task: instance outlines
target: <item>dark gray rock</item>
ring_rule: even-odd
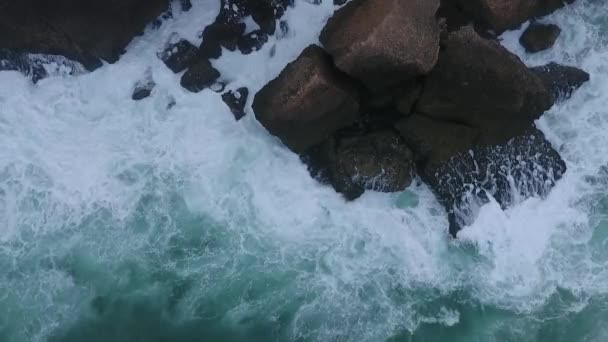
[[[566,171],[566,166],[558,153],[544,137],[542,133],[531,125],[520,134],[505,142],[498,144],[486,144],[480,141],[481,134],[473,128],[462,125],[434,120],[419,114],[415,114],[395,125],[408,145],[413,149],[417,162],[420,176],[431,188],[448,213],[450,225],[450,234],[455,237],[458,231],[464,226],[472,223],[476,217],[478,209],[492,197],[505,209],[517,200],[534,196],[545,196]]]
[[[532,23],[524,32],[520,38],[520,44],[525,48],[527,52],[532,53],[543,51],[552,47],[562,31],[557,25],[551,24]]]
[[[181,85],[186,89],[192,92],[198,92],[215,84],[217,79],[220,77],[220,73],[214,68],[208,60],[200,60],[190,67],[184,74],[181,79]]]
[[[234,91],[229,91],[223,94],[222,95],[222,99],[230,109],[232,113],[237,121],[245,116],[245,107],[249,93],[249,89],[245,87],[241,87]]]
[[[539,77],[557,100],[564,100],[569,98],[575,90],[580,87],[590,79],[590,75],[586,72],[580,69],[574,67],[561,65],[553,62],[546,65],[531,68],[529,69]]]
[[[92,70],[101,66],[101,59],[111,63],[118,60],[124,49],[134,36],[142,32],[145,26],[167,9],[169,0],[140,0],[106,1],[59,0],[55,1],[37,0],[21,0],[17,1],[4,1],[0,7],[0,48],[6,48],[18,52],[38,53],[60,55],[79,62],[87,69]]]
[[[198,48],[186,40],[181,40],[176,43],[170,44],[159,54],[159,58],[165,63],[165,65],[175,73],[178,73],[188,68],[198,57]]]

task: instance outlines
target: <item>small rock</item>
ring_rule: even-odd
[[[279,137],[285,145],[297,153],[305,152],[309,148],[322,142],[338,129],[352,124],[358,118],[359,102],[357,92],[348,80],[333,67],[330,57],[319,46],[311,45],[303,51],[301,55],[284,69],[277,78],[268,83],[255,97],[253,107],[256,117],[260,122],[270,133]]]
[[[353,0],[335,12],[321,33],[320,40],[325,48],[334,58],[335,64],[340,70],[361,81],[369,88],[376,91],[388,88],[416,76],[428,73],[436,63],[439,49],[439,38],[440,30],[435,14],[439,6],[439,0],[383,0],[375,1]]]
[[[590,79],[590,75],[586,72],[580,69],[574,67],[561,65],[553,62],[546,65],[531,68],[529,69],[540,78],[556,99],[561,101],[569,98],[575,90],[576,90]]]
[[[240,87],[235,91],[229,91],[223,94],[222,97],[223,101],[227,104],[234,116],[237,121],[241,119],[241,118],[245,116],[245,112],[244,108],[247,101],[248,96],[249,92],[248,88],[244,87]]]
[[[145,79],[137,82],[134,89],[132,96],[132,100],[138,101],[143,99],[149,97],[156,84],[149,74]]]
[[[178,73],[188,68],[197,57],[198,49],[192,44],[186,40],[182,39],[176,43],[170,45],[158,55],[161,59],[167,66],[170,69],[175,73]]]
[[[203,34],[203,40],[199,48],[200,55],[205,58],[218,59],[221,55],[222,47],[232,51],[236,50],[239,38],[245,33],[246,26],[243,22],[220,22],[216,21],[204,29]]]
[[[255,30],[250,33],[243,36],[239,39],[238,44],[238,49],[244,54],[249,54],[260,49],[268,40],[268,35],[260,30]]]
[[[220,73],[214,68],[208,60],[200,60],[191,66],[184,74],[181,79],[181,85],[186,89],[192,92],[198,92],[215,84],[216,80],[220,77]]]
[[[537,23],[532,23],[524,32],[520,38],[520,44],[525,48],[527,52],[532,53],[543,51],[552,47],[562,31],[557,25],[551,24],[546,25]]]

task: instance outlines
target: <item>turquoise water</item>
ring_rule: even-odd
[[[476,222],[455,241],[448,238],[446,217],[428,189],[420,183],[399,194],[368,193],[354,203],[345,203],[336,193],[310,179],[303,164],[257,123],[251,112],[237,124],[216,93],[190,94],[179,87],[179,80],[154,55],[174,31],[196,42],[196,30],[216,16],[215,0],[193,2],[193,11],[182,14],[134,41],[120,62],[77,77],[54,76],[34,86],[14,72],[0,72],[0,338],[0,342],[43,341],[497,341],[604,341],[608,340],[608,172],[608,8],[605,1],[582,0],[545,20],[559,23],[563,32],[554,49],[534,56],[526,55],[517,44],[518,32],[505,33],[503,43],[532,66],[553,60],[582,67],[591,73],[593,78],[568,101],[555,107],[538,123],[568,162],[569,171],[546,200],[529,198],[503,213],[494,202],[483,207]],[[316,6],[299,0],[287,16],[291,29],[289,35],[271,40],[265,48],[247,57],[228,52],[216,65],[234,88],[247,85],[254,93],[311,42],[315,42],[323,23],[333,10],[330,0]],[[130,101],[131,86],[149,69],[158,85],[151,98],[138,103]],[[177,105],[166,109],[172,98]]]

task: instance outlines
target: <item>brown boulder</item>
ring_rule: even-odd
[[[319,46],[311,45],[303,51],[301,55],[284,69],[277,78],[268,83],[265,87],[256,94],[252,107],[259,122],[272,134],[280,138],[286,146],[297,153],[303,152],[309,148],[322,142],[338,129],[353,123],[358,118],[359,103],[357,91],[353,87],[348,79],[334,68],[330,58]]]
[[[64,56],[82,63],[87,69],[91,70],[101,66],[100,58],[111,63],[117,61],[124,49],[134,36],[142,32],[146,25],[168,8],[168,0],[83,1],[79,0],[59,0],[55,1],[37,0],[18,0],[0,5],[0,48],[6,48],[21,52],[55,54]]]
[[[508,51],[497,42],[481,38],[471,27],[465,27],[458,31],[449,33],[442,43],[442,48],[437,65],[427,77],[421,97],[417,103],[417,111],[433,118],[461,123],[479,129],[482,133],[486,132],[488,137],[494,137],[496,143],[506,140],[521,132],[520,127],[527,127],[545,111],[552,106],[554,99],[541,80],[524,65],[519,58]]]
[[[321,33],[320,39],[325,48],[333,57],[338,68],[361,81],[369,88],[375,90],[386,88],[416,76],[428,73],[436,63],[439,46],[439,35],[440,31],[435,15],[439,5],[439,0],[379,0],[375,1],[353,0],[336,12]]]

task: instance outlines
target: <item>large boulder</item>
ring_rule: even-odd
[[[4,1],[0,8],[0,48],[5,48],[20,52],[40,53],[61,55],[82,63],[87,69],[91,70],[101,66],[101,59],[111,63],[117,61],[124,49],[134,36],[142,32],[146,25],[168,8],[168,0],[117,0],[105,1],[59,0],[53,1],[37,0]]]
[[[498,144],[486,144],[480,141],[480,135],[472,128],[458,124],[439,121],[416,114],[396,124],[397,128],[416,155],[421,177],[431,188],[448,213],[450,234],[455,237],[461,228],[473,222],[480,206],[488,202],[490,195],[504,208],[522,199],[533,196],[545,196],[566,171],[566,166],[559,154],[544,137],[543,133],[530,125],[520,134],[505,142]]]
[[[518,28],[523,23],[533,18],[549,14],[565,5],[567,3],[572,3],[576,0],[444,0],[448,3],[452,4],[461,9],[479,25],[493,30],[497,33],[501,33],[507,30]]]
[[[361,81],[369,88],[375,90],[386,88],[418,75],[426,74],[432,69],[436,62],[439,49],[439,37],[440,31],[435,14],[439,6],[439,0],[379,0],[375,1],[353,0],[337,11],[329,21],[321,33],[320,40],[325,48],[333,57],[338,68]]]
[[[459,122],[478,129],[494,142],[499,143],[521,133],[520,128],[528,126],[554,104],[554,98],[538,77],[528,69],[518,57],[508,51],[497,42],[480,37],[471,27],[467,26],[457,31],[449,33],[442,42],[442,49],[436,66],[426,79],[421,97],[418,101],[416,110],[430,117],[446,121]]]
[[[338,129],[350,125],[357,119],[359,107],[358,93],[349,80],[334,68],[330,58],[319,46],[311,45],[303,51],[301,55],[284,69],[277,78],[268,83],[265,87],[256,94],[252,107],[258,120],[268,131],[282,140],[284,144],[297,153],[304,152],[309,148],[322,142]]]
[[[524,32],[520,38],[520,43],[528,53],[534,53],[546,50],[552,47],[562,31],[557,25],[551,24],[532,23]]]
[[[560,101],[569,98],[574,91],[580,87],[590,79],[590,75],[586,72],[580,69],[570,66],[565,66],[553,62],[546,65],[530,68],[530,70],[538,76],[552,93],[555,98]]]

